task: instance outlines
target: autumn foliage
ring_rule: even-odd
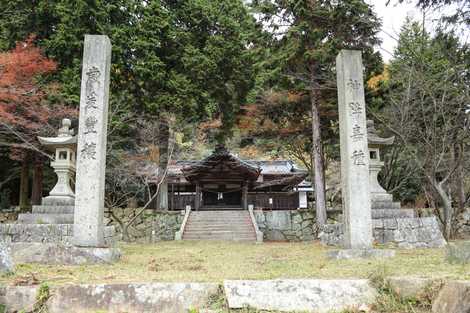
[[[53,83],[46,83],[44,78],[56,70],[57,64],[45,56],[39,48],[34,45],[34,35],[22,42],[18,42],[13,50],[6,52],[0,53],[0,134],[3,146],[7,143],[13,148],[31,148],[31,144],[35,144],[37,135],[50,135],[57,129],[59,120],[64,116],[72,117],[76,116],[76,110],[68,108],[61,104],[53,104],[46,101],[46,95],[55,88]]]

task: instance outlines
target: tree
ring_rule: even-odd
[[[452,235],[453,220],[456,215],[452,201],[451,183],[464,158],[465,147],[469,138],[467,112],[470,96],[468,68],[469,47],[461,44],[456,36],[439,32],[432,38],[418,23],[408,21],[401,31],[398,46],[390,65],[390,79],[387,100],[389,104],[385,109],[385,124],[396,136],[411,158],[410,160],[419,170],[421,175],[433,189],[437,195],[442,208],[441,218],[445,227],[445,236],[449,239]]]
[[[379,42],[376,36],[380,23],[370,7],[363,0],[343,1],[315,0],[254,0],[253,5],[259,13],[261,18],[273,35],[272,40],[268,47],[269,60],[266,65],[268,74],[264,77],[267,87],[274,87],[278,89],[286,89],[307,95],[310,103],[311,119],[311,152],[314,172],[312,176],[315,180],[316,206],[317,222],[321,225],[326,224],[326,205],[324,172],[325,172],[320,113],[321,107],[336,104],[336,97],[334,87],[333,70],[335,58],[340,49],[358,49],[363,50],[366,62],[367,72],[371,70],[370,66],[378,63],[369,61],[380,57],[373,53],[372,47]],[[323,122],[329,125],[329,120]]]
[[[0,53],[0,145],[9,148],[10,158],[22,162],[20,194],[20,207],[27,207],[29,171],[29,163],[34,162],[33,189],[33,200],[36,205],[42,195],[42,164],[45,158],[51,157],[41,149],[37,140],[37,135],[45,136],[54,134],[61,118],[75,116],[76,112],[59,104],[47,103],[46,93],[52,92],[56,85],[48,84],[44,78],[56,70],[56,63],[45,57],[40,49],[33,44],[34,36],[30,36],[26,41],[19,42],[12,51]]]
[[[257,24],[241,0],[161,1],[104,0],[92,1],[80,0],[74,1],[36,0],[32,6],[29,0],[14,0],[0,3],[0,12],[14,12],[14,14],[5,14],[0,21],[0,46],[9,47],[24,33],[37,32],[37,44],[42,47],[47,55],[58,62],[57,78],[62,84],[61,93],[67,103],[78,105],[79,101],[81,56],[83,47],[83,35],[88,33],[109,35],[112,43],[111,107],[117,103],[127,103],[127,111],[151,113],[160,118],[160,113],[171,111],[181,120],[191,123],[197,123],[208,119],[219,118],[223,121],[218,140],[222,142],[230,133],[235,114],[243,103],[253,81],[252,52]]]
[[[124,241],[131,241],[132,237],[130,233],[130,229],[139,217],[148,209],[151,204],[155,202],[160,194],[168,172],[168,164],[172,161],[175,145],[173,138],[173,131],[172,124],[168,125],[163,131],[170,134],[162,136],[160,133],[162,130],[161,123],[150,116],[136,118],[135,122],[138,126],[138,131],[134,140],[134,146],[128,150],[112,150],[107,152],[111,157],[106,170],[106,189],[105,204],[110,215],[119,225],[121,229]],[[129,220],[125,222],[117,215],[117,210],[127,207],[129,201],[134,199],[143,204]],[[165,149],[161,149],[160,141],[162,137],[169,139],[166,145]],[[165,164],[160,164],[163,159]],[[173,120],[170,117],[166,120]]]

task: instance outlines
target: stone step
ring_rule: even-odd
[[[191,212],[190,216],[197,218],[238,218],[249,217],[249,215],[248,213],[244,214],[212,214],[208,215],[204,214],[203,215],[196,213]]]
[[[253,227],[239,228],[230,228],[224,227],[212,228],[214,227],[200,228],[189,227],[185,228],[186,233],[187,232],[216,232],[223,231],[242,232],[251,232],[253,231]]]
[[[190,214],[190,217],[193,219],[200,219],[204,220],[213,219],[233,220],[238,219],[248,219],[251,217],[248,215],[231,216],[229,215],[219,215],[203,216]]]
[[[45,205],[33,205],[32,209],[32,213],[42,214],[46,213],[51,214],[73,214],[74,212],[74,206],[65,205],[65,206]]]
[[[371,192],[371,200],[372,202],[377,201],[389,202],[393,202],[393,197],[391,194],[385,193],[379,193]]]
[[[230,240],[243,239],[251,239],[255,240],[256,236],[253,234],[245,233],[247,234],[229,233],[193,233],[191,234],[185,234],[183,235],[183,239],[189,239],[193,238],[194,239],[198,238],[203,239],[226,239]]]
[[[62,206],[73,206],[75,201],[74,198],[70,197],[53,196],[49,196],[47,197],[43,197],[41,202],[43,205]]]
[[[73,224],[74,218],[74,214],[53,214],[28,213],[24,214],[18,214],[18,223],[25,224]]]
[[[191,212],[183,234],[183,240],[225,240],[256,241],[256,236],[252,222],[248,211],[199,211]]]
[[[194,240],[215,241],[229,241],[252,242],[256,241],[256,238],[236,238],[238,239],[230,238],[223,238],[205,237],[198,237],[194,238],[184,238],[184,240]]]
[[[372,213],[372,218],[374,219],[395,218],[411,218],[415,217],[415,213],[413,209],[375,209],[371,211]]]
[[[393,209],[397,210],[401,209],[401,205],[399,202],[395,202],[377,201],[372,201],[371,204],[371,209],[374,210]]]
[[[190,224],[195,224],[212,225],[210,224],[217,225],[238,225],[251,224],[251,220],[235,220],[231,221],[217,220],[196,220],[189,219],[187,223]]]
[[[202,211],[196,211],[192,210],[191,213],[194,214],[205,215],[224,214],[234,214],[232,215],[241,214],[246,214],[249,212],[246,210],[220,210]]]

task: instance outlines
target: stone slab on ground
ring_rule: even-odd
[[[12,258],[15,263],[32,263],[74,265],[102,263],[111,263],[120,259],[121,253],[119,249],[115,248],[86,248],[54,243],[13,243],[8,246],[10,246]]]
[[[0,286],[0,304],[6,306],[6,312],[33,312],[33,307],[36,301],[37,292],[39,287],[37,286]]]
[[[334,310],[338,311],[371,304],[374,302],[376,295],[375,289],[371,286],[367,280],[337,280],[303,279],[287,279],[283,280],[250,281],[248,280],[228,280],[224,281],[224,289],[229,308],[234,309],[238,309],[246,307],[262,310],[295,311],[310,312],[330,312]]]
[[[456,263],[465,264],[470,263],[470,241],[459,241],[461,242],[449,243],[446,250],[446,260],[450,263]]]
[[[395,256],[395,251],[386,249],[342,249],[340,250],[335,250],[327,251],[327,257],[331,259],[339,260],[344,259],[355,259],[378,258],[389,258]]]
[[[439,280],[429,278],[411,277],[392,277],[387,279],[388,282],[393,291],[401,297],[405,299],[410,299],[417,298],[425,292],[427,287],[435,283],[438,283]]]
[[[470,312],[470,281],[453,281],[445,284],[439,293],[437,297],[433,302],[432,311],[434,313],[466,313]]]
[[[207,283],[132,283],[128,284],[105,284],[71,285],[52,287],[50,291],[53,296],[47,301],[48,313],[81,312],[90,312],[105,311],[109,313],[125,312],[130,313],[145,312],[176,313],[187,312],[192,308],[200,308],[208,302],[209,298],[218,294],[219,289],[217,284]],[[9,312],[26,308],[31,308],[35,301],[37,291],[37,287],[23,287],[9,286],[0,288],[0,303],[4,303],[7,307]]]
[[[13,272],[14,268],[14,265],[10,254],[10,250],[8,246],[5,244],[0,242],[0,274],[9,273]]]

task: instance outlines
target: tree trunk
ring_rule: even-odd
[[[319,105],[316,92],[311,85],[312,89],[310,95],[312,115],[312,152],[314,164],[314,177],[315,193],[316,215],[316,219],[319,226],[325,225],[327,221],[326,202],[325,184],[324,173],[324,165],[321,136],[320,123]]]
[[[436,181],[431,182],[431,183],[437,192],[442,203],[444,216],[444,235],[447,240],[451,239],[452,235],[452,222],[454,214],[453,213],[453,209],[450,197],[449,196],[446,192],[442,184],[442,181],[441,183],[437,183]]]
[[[464,152],[464,148],[463,144],[459,144],[456,148],[456,154],[455,159],[459,163],[456,169],[454,185],[455,189],[454,194],[458,204],[459,213],[464,211],[465,207],[466,199],[465,193],[464,176],[463,160]]]
[[[29,208],[29,198],[28,200],[29,194],[29,163],[27,159],[26,159],[22,161],[21,172],[20,180],[19,201],[19,205],[21,210],[25,210]]]
[[[41,203],[42,196],[43,180],[43,164],[38,162],[37,161],[34,165],[33,176],[32,187],[31,204],[34,205],[40,205]]]

